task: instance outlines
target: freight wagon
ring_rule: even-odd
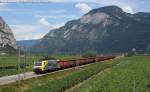
[[[34,72],[37,73],[44,73],[50,71],[58,70],[67,68],[72,67],[73,67],[77,66],[91,63],[98,62],[111,59],[115,58],[115,56],[96,56],[98,57],[93,57],[81,58],[73,60],[54,60],[56,59],[52,60],[48,60],[48,59],[43,60],[43,59],[36,62],[35,61],[34,68]]]

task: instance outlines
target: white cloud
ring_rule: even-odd
[[[54,3],[70,3],[83,2],[96,2],[98,0],[42,0],[44,1],[48,1]]]
[[[4,3],[8,2],[6,3],[11,2],[32,2],[30,3],[37,2],[45,2],[58,3],[64,3],[77,2],[84,2],[82,1],[87,2],[93,2],[93,0],[0,0],[2,2],[6,2]]]
[[[135,13],[133,9],[131,8],[133,7],[127,6],[123,6],[121,7],[125,12],[133,14]]]
[[[0,11],[11,11],[9,10],[11,9],[7,8],[7,4],[5,3],[0,3]]]
[[[61,24],[56,24],[52,25],[52,28],[55,28],[53,29],[58,28],[64,26],[64,23],[59,23]]]
[[[12,4],[10,3],[0,3],[0,11],[3,12],[10,12],[15,14],[20,13],[30,13],[28,12],[32,13],[35,12],[31,9],[16,9],[8,7],[9,4]]]
[[[64,15],[36,15],[35,17],[39,18],[43,18],[44,16],[44,18],[57,19],[61,19],[67,17]]]
[[[49,27],[50,25],[50,24],[45,18],[42,18],[38,21],[43,25]]]
[[[135,1],[130,1],[126,0],[128,1],[122,0],[123,1],[117,0],[95,0],[95,4],[96,3],[103,6],[115,5],[120,7],[121,8],[126,12],[129,13],[133,13],[131,14],[135,13],[134,9],[132,8],[136,6],[135,5],[134,6]],[[133,2],[134,2],[134,3],[133,3]]]
[[[5,3],[0,3],[0,7],[4,7],[8,4]]]
[[[58,14],[67,12],[63,9],[58,9],[60,10],[49,10],[49,13],[54,14]]]
[[[53,2],[57,3],[68,2],[68,0],[46,0],[49,2]]]
[[[42,24],[46,29],[47,27],[47,30],[55,29],[60,27],[64,25],[64,23],[56,24],[52,24],[54,25],[50,24],[44,17],[39,20],[40,24]]]
[[[40,24],[35,25],[23,24],[14,25],[10,25],[10,27],[12,30],[14,34],[16,39],[19,40],[28,40],[35,39],[39,39],[41,38],[49,32],[49,30],[58,28],[64,25],[64,23],[56,24],[51,24],[44,18],[40,18],[39,21]]]
[[[56,15],[58,14],[54,15],[35,15],[36,18],[41,18],[54,19],[65,19],[63,18],[68,19],[74,19],[78,17],[74,15],[71,15],[67,14],[69,15],[62,14]]]
[[[47,31],[43,31],[42,28],[36,25],[10,25],[11,28],[17,40],[26,40],[35,39],[39,39],[43,37],[48,31],[47,29]]]
[[[16,39],[19,40],[25,40],[38,39],[42,38],[45,34],[46,36],[46,33],[48,33],[50,29],[48,29],[39,25],[10,25],[11,28],[14,34]],[[64,25],[64,23],[59,23],[61,24],[49,25],[53,28],[59,28],[59,27]]]
[[[84,3],[79,3],[74,6],[80,10],[80,12],[85,13],[89,12],[91,9],[91,8],[88,4]]]

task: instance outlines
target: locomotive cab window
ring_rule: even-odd
[[[36,61],[35,66],[41,66],[42,62],[37,62]]]

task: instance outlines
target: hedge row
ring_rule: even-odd
[[[1,70],[6,69],[18,69],[18,68],[17,64],[16,66],[0,66],[0,68]],[[20,66],[18,67],[23,68],[25,68],[30,65],[28,64],[24,64],[22,63],[18,65]]]

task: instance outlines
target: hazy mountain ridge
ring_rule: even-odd
[[[19,40],[21,41],[17,41],[17,45],[27,48],[29,48],[38,42],[38,40]]]
[[[100,53],[123,52],[127,52],[131,50],[132,48],[136,48],[138,50],[143,50],[147,51],[150,50],[150,13],[140,13],[130,14],[125,12],[120,8],[116,6],[107,6],[109,7],[104,7],[91,10],[91,11],[84,15],[79,19],[70,21],[65,24],[64,26],[57,29],[52,30],[41,39],[37,44],[30,48],[35,50],[31,52],[40,52],[57,53],[59,52],[64,53],[68,52],[69,53],[81,53],[88,50],[92,50],[96,51]]]

